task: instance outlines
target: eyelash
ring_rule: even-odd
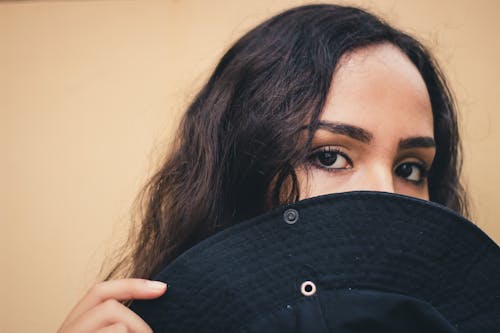
[[[353,163],[349,156],[336,147],[326,146],[315,150],[309,155],[308,160],[308,164],[327,172],[336,172],[343,171],[347,169],[351,169],[353,167]],[[422,186],[427,178],[429,173],[429,169],[426,164],[420,161],[412,161],[398,164],[394,169],[394,173],[400,167],[404,165],[408,165],[417,168],[420,174],[420,180],[411,180],[404,177],[397,175],[405,181],[418,186]],[[325,153],[332,153],[337,154],[341,156],[348,162],[350,168],[329,168],[319,163],[317,159],[320,155]]]
[[[317,159],[321,154],[327,153],[331,153],[336,154],[341,156],[347,161],[350,166],[351,169],[353,165],[352,161],[349,156],[340,150],[339,148],[330,146],[326,146],[318,149],[317,149],[311,153],[308,158],[308,163],[322,170],[329,172],[338,172],[346,169],[335,168],[331,168],[325,167],[326,166],[320,164]]]
[[[410,183],[414,184],[418,186],[422,186],[425,182],[427,178],[429,173],[429,169],[426,165],[425,163],[418,161],[413,161],[409,162],[405,162],[400,164],[396,166],[395,170],[403,165],[408,165],[417,167],[420,173],[420,179],[419,181],[407,179],[404,177],[399,176],[404,180]]]

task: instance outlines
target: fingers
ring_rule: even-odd
[[[141,333],[152,333],[151,329],[138,315],[116,300],[112,299],[109,299],[104,302],[94,307],[75,320],[74,323],[70,323],[66,330],[69,332],[93,332],[104,329],[111,330],[128,332]]]
[[[109,299],[113,299],[117,301],[135,299],[147,299],[156,298],[163,294],[166,290],[166,284],[158,281],[153,281],[142,279],[120,279],[107,281],[97,284],[89,290],[85,296],[81,300],[72,310],[64,322],[62,326],[72,321],[99,304]]]
[[[97,333],[129,333],[128,329],[124,324],[120,323],[117,323],[110,326],[105,327],[94,332]]]

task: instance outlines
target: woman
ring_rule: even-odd
[[[146,323],[119,301],[156,298],[165,292],[166,284],[144,280],[151,277],[185,250],[220,230],[283,204],[327,193],[361,190],[371,190],[398,193],[436,202],[465,215],[467,211],[467,202],[459,179],[461,164],[459,137],[453,101],[443,76],[428,52],[419,42],[361,9],[331,5],[312,5],[291,9],[268,20],[250,31],[232,46],[222,58],[211,77],[190,105],[182,121],[174,148],[146,188],[143,196],[145,209],[137,234],[132,233],[126,253],[104,282],[93,287],[68,316],[59,332],[94,331],[151,331]],[[110,280],[122,276],[137,278]]]

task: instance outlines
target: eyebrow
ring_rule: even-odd
[[[322,129],[326,130],[335,134],[339,134],[347,136],[364,143],[370,143],[373,137],[371,133],[359,127],[342,123],[334,122],[319,122],[318,129]]]
[[[318,123],[318,129],[323,129],[335,134],[338,134],[347,136],[364,143],[369,144],[373,138],[373,134],[372,134],[364,129],[356,126],[338,122],[327,122],[323,121]],[[415,137],[411,137],[399,140],[398,148],[401,149],[424,148],[434,148],[436,145],[434,138],[430,137],[420,136]]]
[[[436,145],[435,140],[431,137],[411,137],[409,138],[400,140],[399,145],[399,149],[424,148],[434,148]]]

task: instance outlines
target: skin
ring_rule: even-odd
[[[388,43],[358,49],[343,56],[335,73],[324,110],[320,118],[322,124],[315,134],[312,143],[312,152],[306,164],[297,170],[302,199],[324,194],[360,190],[370,190],[396,193],[428,200],[429,196],[426,174],[432,164],[435,154],[432,110],[429,96],[424,82],[418,70],[398,48]]]
[[[95,332],[103,333],[108,332],[131,332],[152,333],[151,328],[137,315],[120,302],[133,299],[149,299],[156,298],[164,294],[167,288],[166,284],[158,281],[153,281],[142,279],[119,279],[99,283],[91,288],[68,315],[58,331],[58,333]]]
[[[336,192],[359,190],[371,190],[398,193],[428,200],[428,186],[424,171],[429,169],[434,158],[432,109],[426,87],[418,71],[402,52],[390,44],[382,44],[353,51],[342,58],[339,68],[334,74],[330,92],[321,118],[322,124],[313,138],[311,154],[307,162],[297,170],[303,198]],[[151,328],[139,317],[119,301],[157,298],[166,292],[166,284],[140,279],[121,279],[99,283],[91,288],[69,314],[58,332],[152,332]]]

